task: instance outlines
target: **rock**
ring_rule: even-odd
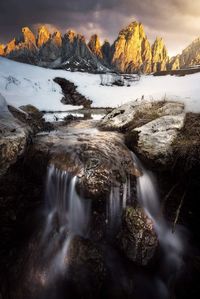
[[[45,122],[44,118],[43,117],[43,113],[40,111],[35,107],[31,105],[27,105],[25,106],[21,106],[20,108],[16,108],[11,106],[8,106],[9,111],[11,112],[14,117],[31,128],[33,134],[35,134],[39,132],[40,131],[50,131],[53,129],[53,125],[51,123]]]
[[[11,113],[9,112],[4,98],[0,94],[0,176],[4,175],[10,166],[15,163],[18,158],[25,150],[30,130],[28,126],[25,127],[23,123],[13,117]]]
[[[0,56],[4,56],[5,52],[5,46],[2,44],[0,44]]]
[[[104,129],[113,130],[118,130],[126,132],[126,131],[130,132],[131,130],[135,128],[143,125],[159,117],[167,115],[176,115],[182,113],[184,110],[184,106],[182,103],[170,102],[160,101],[162,102],[150,102],[143,100],[139,101],[132,101],[125,104],[115,109],[110,113],[105,116],[100,123],[100,127]]]
[[[105,132],[101,132],[96,129],[92,121],[82,121],[73,123],[69,126],[58,127],[58,129],[49,133],[43,134],[38,134],[34,140],[34,143],[30,150],[28,159],[33,159],[39,157],[40,160],[48,157],[49,163],[53,163],[57,168],[65,170],[75,174],[79,177],[79,187],[87,198],[98,199],[105,201],[111,190],[111,185],[118,185],[123,184],[129,175],[135,176],[137,172],[133,165],[132,158],[128,149],[124,144],[123,136],[117,133]]]
[[[31,30],[27,27],[23,27],[22,29],[23,39],[22,44],[19,46],[26,47],[29,49],[34,50],[36,47],[36,39],[34,35]]]
[[[178,166],[182,175],[184,171],[185,173],[192,169],[196,167],[199,167],[200,157],[200,114],[191,113],[187,113],[185,117],[184,125],[173,142],[172,144],[172,148],[173,154],[172,154],[174,162],[176,162],[176,166]]]
[[[111,60],[111,54],[112,56],[111,50],[111,46],[108,40],[105,40],[103,44],[101,49],[103,56],[104,61],[106,61],[110,66]]]
[[[182,53],[172,58],[170,65],[170,67],[172,70],[180,68],[187,68],[193,66],[199,65],[200,63],[200,38],[197,38],[187,47],[182,51]]]
[[[55,82],[61,86],[64,97],[63,96],[62,103],[67,104],[78,106],[84,105],[83,106],[86,108],[90,108],[92,101],[86,98],[78,92],[77,91],[77,86],[75,86],[75,84],[63,78],[60,78],[58,77],[54,79]]]
[[[22,110],[32,117],[39,119],[43,118],[43,113],[37,109],[37,108],[32,105],[28,104],[30,105],[22,106],[20,106],[21,111]]]
[[[154,230],[152,221],[145,215],[144,211],[140,208],[127,207],[124,212],[122,218],[122,225],[121,230],[118,236],[118,242],[119,246],[123,252],[131,261],[135,262],[140,265],[147,265],[152,259],[155,253],[156,249],[158,245],[158,240],[156,234]]]
[[[183,127],[185,118],[185,112],[177,115],[168,115],[160,117],[142,126],[143,127],[135,128],[131,133],[137,133],[137,143],[133,146],[136,152],[142,155],[143,159],[148,161],[152,161],[155,163],[170,167],[173,160],[173,156],[172,145],[178,134],[178,131]]]
[[[176,70],[180,69],[180,55],[178,55],[176,56],[171,58],[169,62],[169,69],[172,70]]]
[[[87,239],[84,239],[76,235],[72,240],[69,247],[67,259],[66,259],[71,279],[76,286],[79,285],[79,287],[77,290],[77,295],[80,295],[88,293],[91,297],[91,292],[94,292],[94,296],[100,289],[105,278],[106,274],[106,268],[103,256],[103,253],[94,243]]]
[[[10,53],[10,52],[14,51],[14,50],[16,46],[16,40],[14,39],[10,41],[5,47],[5,53],[4,51],[5,55],[9,55]]]
[[[153,45],[152,46],[152,70],[153,72],[162,71],[166,71],[167,69],[168,64],[169,60],[166,47],[162,38],[159,38],[157,37]]]
[[[144,67],[146,70],[148,69],[147,65],[151,65],[151,48],[144,31],[142,24],[137,22],[133,22],[124,29],[120,31],[119,35],[112,48],[113,53],[112,58],[112,65],[122,72],[126,72],[130,73],[135,72],[140,70]]]
[[[70,69],[82,71],[98,71],[102,72],[107,70],[101,63],[88,47],[85,40],[84,36],[83,36],[72,31],[69,31],[68,33],[64,35],[63,41],[62,54],[62,64],[63,68],[68,69]]]
[[[49,31],[46,26],[41,26],[40,28],[39,26],[37,40],[37,45],[39,48],[46,44],[50,38],[50,34]]]
[[[92,35],[88,44],[88,46],[94,55],[98,57],[99,59],[103,59],[103,55],[101,50],[101,46],[99,38],[95,33],[94,35]]]

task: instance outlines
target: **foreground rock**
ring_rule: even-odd
[[[23,153],[26,147],[27,142],[30,131],[30,127],[24,127],[23,123],[15,118],[13,116],[9,111],[6,103],[4,98],[0,94],[0,177],[4,174],[12,164],[16,162],[17,158]]]
[[[152,221],[145,215],[144,211],[140,208],[127,207],[123,213],[121,230],[118,236],[119,241],[119,245],[124,254],[128,257],[131,261],[136,262],[141,265],[146,265],[151,260],[154,255],[158,244],[157,237],[154,230]]]
[[[69,126],[61,126],[57,128],[57,130],[47,133],[38,134],[35,139],[29,153],[30,159],[39,157],[40,161],[42,156],[51,163],[53,163],[57,168],[66,170],[78,176],[81,190],[84,190],[86,195],[93,198],[98,198],[108,194],[113,184],[122,184],[129,175],[138,175],[138,171],[134,167],[130,153],[124,142],[124,137],[118,133],[102,132],[97,129],[94,122],[90,121],[74,122]]]
[[[141,102],[140,103],[132,102],[126,104],[114,110],[103,119],[100,125],[103,129],[119,130],[126,133],[127,143],[132,150],[140,154],[144,161],[153,161],[153,162],[164,166],[169,165],[173,162],[173,150],[172,145],[176,138],[180,129],[184,126],[185,115],[183,103],[171,102]]]
[[[135,128],[139,127],[148,123],[160,117],[170,115],[175,116],[184,113],[184,104],[175,102],[162,101],[154,102],[149,102],[144,100],[136,101],[132,101],[125,104],[115,109],[104,117],[100,124],[100,127],[106,130],[119,130],[123,132],[129,131]]]

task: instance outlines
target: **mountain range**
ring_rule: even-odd
[[[104,72],[111,70],[126,73],[132,73],[136,72],[149,73],[170,70],[174,70],[188,67],[200,64],[200,38],[196,40],[183,51],[182,54],[169,58],[167,49],[162,38],[157,37],[154,43],[151,45],[145,32],[142,24],[135,21],[120,31],[118,36],[112,45],[107,40],[101,45],[100,39],[96,34],[92,35],[88,43],[86,41],[83,35],[77,33],[71,30],[63,35],[58,31],[51,34],[46,26],[41,26],[36,36],[28,27],[22,28],[22,35],[12,40],[6,45],[0,44],[0,55],[18,61],[40,66],[59,69],[64,69],[73,71]]]

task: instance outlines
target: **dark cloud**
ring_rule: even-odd
[[[0,40],[6,42],[10,39],[19,34],[22,26],[29,26],[36,29],[36,25],[46,23],[56,27],[64,32],[70,27],[81,32],[87,37],[96,31],[102,39],[107,37],[112,40],[115,38],[119,30],[130,22],[135,19],[143,23],[148,36],[152,42],[156,35],[161,35],[166,41],[167,45],[171,52],[177,52],[188,44],[191,40],[200,35],[200,0],[194,0],[190,1],[186,0],[120,0],[0,0]]]

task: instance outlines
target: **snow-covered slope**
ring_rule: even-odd
[[[130,87],[108,86],[100,86],[101,79],[99,75],[76,72],[71,72],[60,70],[52,70],[15,62],[4,58],[0,58],[0,93],[6,98],[7,102],[13,105],[18,106],[30,103],[43,110],[61,111],[77,108],[72,106],[64,105],[59,101],[62,99],[62,93],[60,87],[52,79],[56,77],[62,77],[71,81],[77,85],[79,92],[93,101],[93,107],[116,107],[128,101],[144,98],[148,100],[158,100],[165,99],[176,100],[184,102],[188,111],[200,112],[200,73],[189,75],[184,77],[166,76],[161,77],[147,76],[142,76],[139,82],[132,83]]]

